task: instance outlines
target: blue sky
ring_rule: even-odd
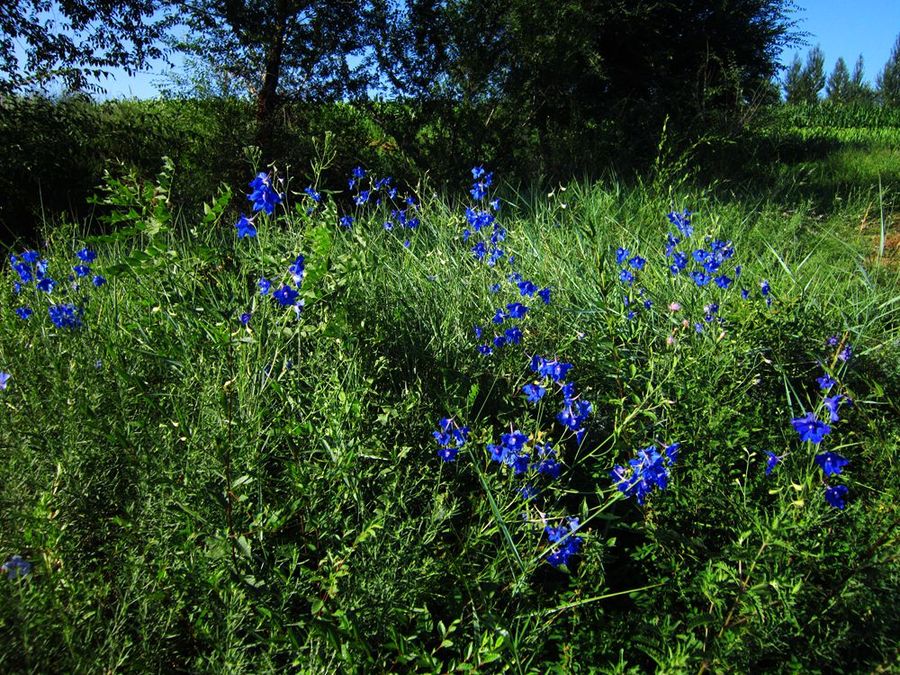
[[[843,0],[795,0],[798,8],[794,16],[800,30],[810,34],[804,37],[807,46],[782,52],[781,64],[789,64],[796,52],[805,60],[807,50],[818,44],[824,51],[826,62],[826,73],[830,73],[838,57],[843,57],[852,71],[858,55],[863,54],[866,79],[872,83],[887,61],[900,30],[900,0],[857,0],[850,2]]]
[[[806,46],[783,51],[780,60],[782,64],[789,64],[796,52],[804,59],[809,48],[818,44],[822,47],[826,58],[826,73],[830,73],[838,56],[843,56],[851,71],[858,55],[863,54],[866,79],[871,83],[887,61],[900,30],[900,0],[857,0],[850,2],[843,0],[796,0],[797,11],[792,15],[796,20],[798,29],[809,34],[804,37]],[[147,98],[158,96],[158,88],[155,83],[161,79],[168,68],[160,61],[149,72],[130,77],[118,71],[109,79],[101,83],[107,90],[106,98],[138,97]],[[172,59],[178,65],[181,59],[177,56]]]

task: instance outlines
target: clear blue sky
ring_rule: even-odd
[[[863,54],[866,79],[872,83],[887,61],[900,31],[900,0],[857,0],[850,2],[843,0],[795,0],[798,8],[794,17],[797,21],[797,29],[810,34],[804,37],[808,46],[783,51],[780,63],[787,65],[797,52],[805,60],[807,50],[819,44],[824,52],[826,61],[826,73],[830,73],[838,57],[843,57],[852,71],[858,55]]]
[[[819,44],[826,56],[826,73],[830,73],[838,56],[843,56],[851,71],[859,53],[864,57],[866,79],[872,83],[885,64],[900,31],[900,0],[796,0],[797,10],[794,16],[798,29],[809,34],[805,38],[808,45],[784,51],[780,59],[782,64],[789,64],[796,52],[804,59],[809,48]],[[107,89],[106,98],[138,97],[147,98],[158,96],[158,89],[153,82],[160,79],[167,67],[160,62],[149,72],[131,78],[119,71],[101,84]],[[176,56],[172,59],[178,66],[180,59]]]

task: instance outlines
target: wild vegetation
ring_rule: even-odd
[[[824,59],[815,54],[783,82],[816,86],[814,99],[779,104],[770,72],[776,47],[792,43],[781,2],[749,2],[727,18],[698,1],[626,9],[568,1],[555,12],[531,3],[366,3],[366,18],[386,27],[371,60],[395,94],[383,101],[328,89],[370,33],[370,23],[327,26],[328,4],[280,2],[257,15],[229,2],[212,27],[193,3],[195,73],[221,75],[222,91],[197,91],[189,70],[180,96],[147,102],[35,96],[9,77],[0,104],[0,215],[7,244],[0,295],[0,666],[11,672],[687,672],[888,672],[900,666],[900,523],[897,451],[900,440],[900,116],[885,92],[895,72],[886,65],[875,92],[837,66],[823,102]],[[322,45],[285,32],[279,61],[277,10],[295,18],[304,10],[331,29]],[[146,19],[154,8],[186,3],[77,3],[85,30],[121,5]],[[49,77],[59,43],[32,44],[35,74]],[[254,75],[270,90],[255,98],[225,88]],[[621,59],[609,37],[658,48]],[[710,35],[707,59],[684,49],[704,29]],[[73,50],[64,50],[72,83],[88,75]],[[316,79],[317,100],[290,93],[303,77]],[[0,12],[0,34],[36,23]],[[248,58],[233,65],[222,60],[236,39]],[[699,72],[710,86],[678,106]],[[123,51],[131,67],[150,53]],[[666,25],[686,28],[663,42]]]

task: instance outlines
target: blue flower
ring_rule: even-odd
[[[556,527],[544,526],[549,542],[558,544],[551,549],[546,561],[555,568],[568,564],[569,560],[580,552],[583,542],[583,538],[573,535],[579,526],[579,518],[569,517],[567,523]]]
[[[619,265],[626,261],[630,254],[629,250],[623,247],[619,247],[616,251],[616,263]]]
[[[509,344],[518,345],[522,338],[522,333],[521,329],[517,326],[513,326],[505,330],[504,333],[506,340]]]
[[[841,402],[845,397],[839,394],[832,397],[825,397],[823,403],[830,413],[830,421],[834,422],[839,421],[838,410]]]
[[[263,277],[259,277],[258,284],[260,295],[264,296],[268,294],[271,288],[271,281]]]
[[[837,485],[835,486],[827,487],[824,494],[826,501],[834,508],[842,509],[846,506],[844,500],[849,490],[846,485]]]
[[[301,254],[296,257],[294,262],[289,266],[288,270],[292,277],[292,279],[295,285],[300,286],[305,276],[305,257]]]
[[[808,412],[805,417],[797,418],[791,420],[792,424],[799,435],[801,442],[810,441],[815,444],[819,444],[827,434],[831,433],[831,427],[823,422],[819,421],[812,412]]]
[[[848,343],[840,352],[837,358],[843,362],[847,362],[852,356],[852,346]]]
[[[48,308],[48,313],[53,324],[59,328],[75,329],[82,326],[82,320],[83,310],[74,306],[72,303],[67,304],[53,305]]]
[[[628,260],[628,264],[634,269],[640,271],[644,269],[646,263],[645,259],[641,257],[636,255]]]
[[[90,274],[91,272],[90,268],[86,265],[78,265],[73,267],[73,271],[76,273],[77,277],[81,278],[86,276]]]
[[[15,312],[20,319],[26,320],[33,314],[33,310],[29,307],[25,306],[25,307],[16,308]]]
[[[842,473],[842,468],[850,463],[849,460],[834,452],[828,451],[815,456],[815,461],[821,468],[825,476],[836,475]]]
[[[537,294],[546,305],[549,305],[551,301],[551,289],[547,287],[543,288]]]
[[[709,276],[703,272],[696,270],[690,273],[690,275],[693,280],[698,287],[702,287],[708,284],[709,280]]]
[[[546,393],[546,389],[540,385],[532,384],[527,384],[523,386],[523,391],[527,396],[527,400],[532,403],[537,403]]]
[[[48,277],[45,277],[38,282],[36,286],[37,286],[38,290],[48,293],[51,293],[56,283],[54,280]]]
[[[830,390],[836,383],[836,382],[829,374],[825,374],[816,380],[818,384],[820,389],[826,391]]]
[[[677,449],[673,452],[669,452],[670,445],[664,457],[652,445],[637,451],[637,456],[629,462],[630,472],[626,473],[626,468],[618,464],[609,474],[614,480],[616,487],[628,497],[634,496],[641,505],[654,488],[666,489],[669,477],[669,467],[677,460]]]
[[[741,296],[743,300],[747,300],[748,299],[750,294],[749,290],[742,288],[741,291]]]
[[[524,317],[528,310],[528,307],[519,303],[510,303],[506,305],[508,312],[509,318],[514,319],[520,319]]]
[[[107,283],[107,280],[101,275],[93,275],[92,282],[95,287],[100,287]]]
[[[237,230],[238,239],[247,237],[252,238],[257,236],[257,231],[252,221],[242,214],[235,226]]]
[[[770,286],[768,280],[763,280],[760,284],[761,293],[763,297],[767,297],[770,292]]]
[[[620,271],[619,277],[620,281],[629,285],[633,283],[634,279],[634,275],[626,268]]]
[[[439,446],[438,455],[444,462],[450,462],[455,460],[460,449],[464,446],[468,439],[469,429],[467,426],[459,427],[449,418],[442,418],[439,422],[439,430],[432,432],[432,434]]]
[[[0,568],[0,573],[6,573],[10,581],[25,577],[30,574],[32,568],[32,564],[26,561],[19,555],[14,555],[11,559],[5,562]]]
[[[688,238],[692,236],[693,232],[693,229],[691,225],[691,218],[692,212],[686,209],[682,213],[674,212],[670,212],[667,216],[669,220],[679,231],[683,236]]]
[[[726,275],[722,274],[723,275],[716,276],[714,280],[717,286],[722,289],[728,289],[732,284],[734,280]]]
[[[243,313],[240,317],[240,321],[242,325],[247,326],[249,323],[251,319],[251,314],[249,313]]]
[[[354,220],[352,216],[347,215],[340,217],[339,223],[341,227],[347,228],[351,228],[353,224]]]
[[[767,458],[765,472],[767,478],[771,473],[775,467],[781,460],[782,458],[769,451],[766,451]]]
[[[285,285],[273,293],[273,297],[281,306],[289,306],[294,305],[299,295],[297,291],[290,287]]]
[[[248,197],[252,204],[253,211],[263,211],[268,215],[272,215],[277,204],[281,203],[282,197],[271,187],[271,177],[266,173],[260,173],[249,184],[253,191]]]
[[[92,251],[85,247],[80,250],[76,253],[77,257],[84,263],[89,264],[93,262],[96,258],[96,253]]]
[[[37,251],[31,250],[23,252],[22,257],[26,262],[30,264],[34,264],[38,262],[40,258],[40,255]]]
[[[313,189],[312,186],[308,186],[304,191],[314,202],[319,203],[321,202],[321,194]]]
[[[9,379],[12,377],[11,374],[4,372],[0,372],[0,392],[7,389]]]

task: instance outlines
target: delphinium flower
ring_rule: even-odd
[[[8,383],[12,376],[8,373],[4,372],[0,372],[0,391],[7,390]]]
[[[241,314],[240,319],[241,324],[246,327],[249,323],[251,319],[251,313],[246,312]]]
[[[0,573],[7,574],[8,580],[13,581],[27,576],[31,573],[32,565],[30,562],[26,561],[19,555],[15,555],[0,566]]]
[[[440,428],[432,433],[439,446],[438,455],[444,462],[450,462],[455,460],[460,449],[464,446],[468,439],[469,427],[465,426],[460,427],[451,418],[442,418],[437,426]]]
[[[254,212],[263,211],[268,215],[272,215],[277,204],[282,203],[282,196],[278,194],[272,185],[273,178],[271,174],[260,172],[248,185],[253,189],[248,198],[252,204],[252,208]]]
[[[559,390],[563,397],[563,406],[556,416],[557,421],[575,434],[576,442],[581,443],[585,433],[585,424],[592,411],[592,403],[580,398],[576,390],[575,383],[567,380],[568,374],[573,366],[569,363],[564,363],[556,359],[548,360],[536,354],[531,360],[530,369],[543,379],[540,383],[533,383],[523,388],[528,397],[529,402],[537,403],[546,394],[546,388],[553,383],[559,386]]]
[[[691,218],[692,212],[686,209],[681,213],[674,211],[667,214],[667,217],[672,224],[676,226],[681,235],[686,238],[690,238],[693,234],[693,228],[691,224]]]
[[[463,242],[470,242],[476,235],[480,238],[471,245],[471,252],[476,259],[484,262],[489,266],[493,267],[506,255],[500,245],[506,238],[507,233],[505,228],[497,221],[495,213],[500,210],[500,203],[498,199],[487,200],[488,191],[493,181],[493,174],[487,172],[481,167],[474,167],[472,171],[474,182],[469,194],[475,202],[474,206],[467,207],[465,211],[466,225],[462,233]],[[483,203],[488,200],[487,206]]]
[[[264,296],[268,294],[272,286],[271,281],[262,276],[257,283],[261,295]]]
[[[92,277],[92,282],[94,286],[98,288],[106,284],[108,280],[101,275],[97,274]]]
[[[530,453],[526,451],[526,446],[530,441],[529,437],[517,430],[513,429],[509,433],[501,434],[501,444],[488,444],[487,448],[492,460],[511,468],[516,476],[525,473],[529,468],[531,457]]]
[[[544,530],[551,544],[555,544],[547,556],[547,562],[555,568],[568,564],[569,560],[580,552],[583,542],[583,538],[573,535],[579,527],[579,519],[575,517],[568,517],[567,522],[556,527],[546,525]]]
[[[289,286],[286,285],[273,292],[272,296],[281,306],[285,307],[294,305],[299,296],[298,292]]]
[[[850,463],[849,460],[834,452],[828,451],[816,455],[814,459],[816,463],[820,466],[825,476],[836,475],[841,474],[842,468]]]
[[[824,374],[816,380],[818,384],[820,389],[824,391],[828,391],[837,383],[829,374]]]
[[[778,456],[770,451],[766,451],[767,458],[765,470],[765,474],[767,477],[771,474],[775,467],[783,458]]]
[[[820,444],[826,434],[827,436],[831,431],[831,427],[827,424],[819,420],[814,413],[809,412],[803,417],[791,419],[792,425],[800,436],[801,442],[810,441],[815,444]]]
[[[23,320],[27,320],[33,313],[33,311],[30,307],[24,306],[25,307],[20,307],[15,310],[17,316]]]
[[[532,466],[538,473],[546,476],[554,480],[558,479],[561,471],[561,466],[556,459],[556,453],[549,442],[535,445],[535,456],[537,460]]]
[[[637,456],[629,462],[630,471],[623,466],[617,464],[610,473],[615,483],[616,487],[628,497],[634,496],[639,504],[643,505],[648,495],[656,488],[663,490],[667,487],[670,474],[670,466],[675,463],[680,444],[674,443],[665,448],[662,454],[657,451],[656,446],[652,445],[637,451]]]
[[[838,354],[838,359],[843,362],[849,361],[852,356],[853,350],[852,346],[848,342]]]
[[[823,404],[830,414],[830,421],[833,422],[839,421],[838,410],[841,403],[847,397],[841,394],[830,397],[825,397],[823,400]]]
[[[54,325],[58,327],[73,330],[82,326],[83,309],[70,303],[65,304],[51,305],[48,309],[50,318]]]
[[[248,238],[253,238],[257,236],[257,231],[252,219],[248,218],[242,214],[235,226],[237,231],[237,235],[239,239],[247,237]]]
[[[844,501],[849,490],[846,485],[837,485],[827,487],[824,493],[825,499],[831,506],[842,510],[845,506],[845,501]]]

